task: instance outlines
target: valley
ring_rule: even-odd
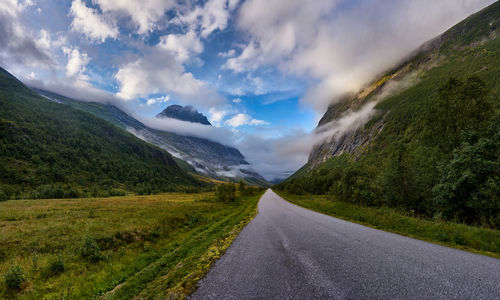
[[[500,0],[345,1],[224,0],[184,1],[96,0],[53,1],[7,0],[0,3],[0,299],[500,299]]]

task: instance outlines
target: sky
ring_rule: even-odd
[[[180,133],[206,137],[238,148],[257,171],[270,180],[290,174],[305,164],[312,146],[320,140],[314,129],[328,106],[347,93],[355,92],[400,61],[421,44],[443,32],[467,16],[494,2],[488,0],[235,0],[0,0],[0,65],[30,86],[47,89],[80,100],[114,103],[150,126]],[[214,126],[208,129],[177,122],[160,122],[153,117],[170,104],[192,105],[205,114]]]

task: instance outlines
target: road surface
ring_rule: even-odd
[[[500,299],[500,260],[433,244],[378,230],[324,215],[296,206],[282,199],[269,189],[259,201],[259,213],[243,230],[226,252],[214,265],[205,278],[200,281],[198,290],[192,295],[191,299]]]

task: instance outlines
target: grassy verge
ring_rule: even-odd
[[[142,298],[183,298],[194,290],[196,282],[207,272],[211,264],[229,245],[246,223],[253,217],[260,194],[226,204],[213,201],[210,193],[197,194],[168,194],[145,196],[131,196],[108,198],[60,199],[38,200],[14,200],[0,203],[0,274],[5,275],[15,266],[20,267],[25,279],[21,284],[19,290],[8,288],[4,276],[0,277],[0,298],[41,299],[78,299],[83,298],[130,299],[138,296]],[[83,247],[94,254],[83,255]]]
[[[414,217],[404,215],[391,208],[364,207],[342,202],[329,200],[323,195],[295,195],[279,191],[274,191],[285,199],[297,205],[322,213],[375,228],[396,233],[415,238],[443,245],[473,252],[498,258],[500,258],[500,231],[454,223],[441,221],[426,220]]]

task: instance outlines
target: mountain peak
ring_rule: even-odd
[[[207,125],[211,125],[207,118],[201,113],[196,110],[193,106],[170,105],[157,115],[155,116],[158,118],[172,118],[180,120],[185,121]]]

